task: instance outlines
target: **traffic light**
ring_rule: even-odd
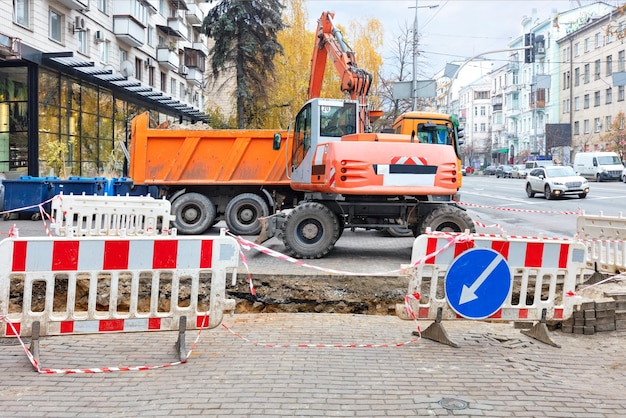
[[[535,63],[535,33],[528,33],[524,35],[524,47],[527,47],[524,51],[524,63]]]

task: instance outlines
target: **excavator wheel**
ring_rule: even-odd
[[[413,236],[413,232],[411,230],[404,226],[392,226],[384,229],[385,233],[392,237],[411,237]]]
[[[268,216],[269,212],[268,204],[258,195],[251,193],[243,193],[230,200],[225,210],[225,218],[229,231],[238,235],[258,235],[261,231],[261,223],[258,218]]]
[[[212,226],[216,216],[216,212],[215,207],[209,198],[199,193],[186,193],[175,199],[171,206],[171,212],[175,217],[173,224],[177,229],[179,233],[187,235],[195,235],[203,233]]]
[[[283,242],[290,255],[297,258],[314,259],[323,257],[331,251],[339,236],[340,228],[337,216],[328,208],[322,204],[314,202],[308,202],[294,208],[285,221],[282,228],[282,232]]]
[[[425,233],[427,228],[430,227],[432,231],[455,232],[463,232],[468,229],[471,233],[476,232],[474,223],[467,213],[463,210],[457,207],[450,205],[443,205],[433,210],[424,218],[419,227],[420,234]]]

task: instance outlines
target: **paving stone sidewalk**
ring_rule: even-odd
[[[536,417],[541,416],[576,417],[623,417],[625,410],[626,361],[624,355],[626,332],[610,332],[589,336],[553,332],[553,337],[563,348],[556,348],[530,339],[508,324],[498,324],[479,321],[447,321],[445,325],[451,337],[462,346],[455,348],[423,339],[398,346],[383,347],[379,345],[411,342],[416,323],[389,316],[322,314],[245,314],[225,317],[225,324],[235,332],[261,345],[254,345],[220,327],[202,332],[187,364],[146,371],[64,375],[40,375],[32,370],[20,346],[0,344],[0,373],[3,389],[0,393],[1,416],[108,417],[158,416],[250,417],[301,416],[381,417],[452,416]],[[175,361],[175,332],[45,337],[41,344],[41,364],[52,369],[158,365]],[[371,348],[333,347],[329,344],[374,344]],[[324,347],[298,347],[297,344],[328,344]],[[196,332],[187,332],[188,347],[196,336]]]

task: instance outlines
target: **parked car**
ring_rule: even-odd
[[[542,193],[546,199],[550,199],[568,194],[576,194],[581,198],[585,198],[590,191],[588,180],[578,175],[572,167],[568,166],[548,166],[536,168],[530,171],[527,177],[526,186],[526,191],[529,198],[533,198],[536,193]]]
[[[499,165],[496,169],[496,170],[495,174],[497,178],[503,177],[501,178],[511,178],[511,174],[513,167],[510,165]]]
[[[527,175],[527,172],[525,164],[518,164],[513,166],[513,168],[511,172],[511,176],[512,178],[521,179],[525,179]]]
[[[493,165],[489,165],[483,169],[483,174],[486,175],[495,175],[496,169],[497,167]]]
[[[626,166],[622,171],[621,178],[624,183],[626,183]]]

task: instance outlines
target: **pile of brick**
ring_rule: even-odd
[[[568,333],[591,335],[597,332],[605,332],[626,329],[626,293],[622,292],[605,292],[603,299],[596,301],[583,302],[581,306],[580,310],[574,312],[570,318],[562,322],[561,328],[563,332]]]

